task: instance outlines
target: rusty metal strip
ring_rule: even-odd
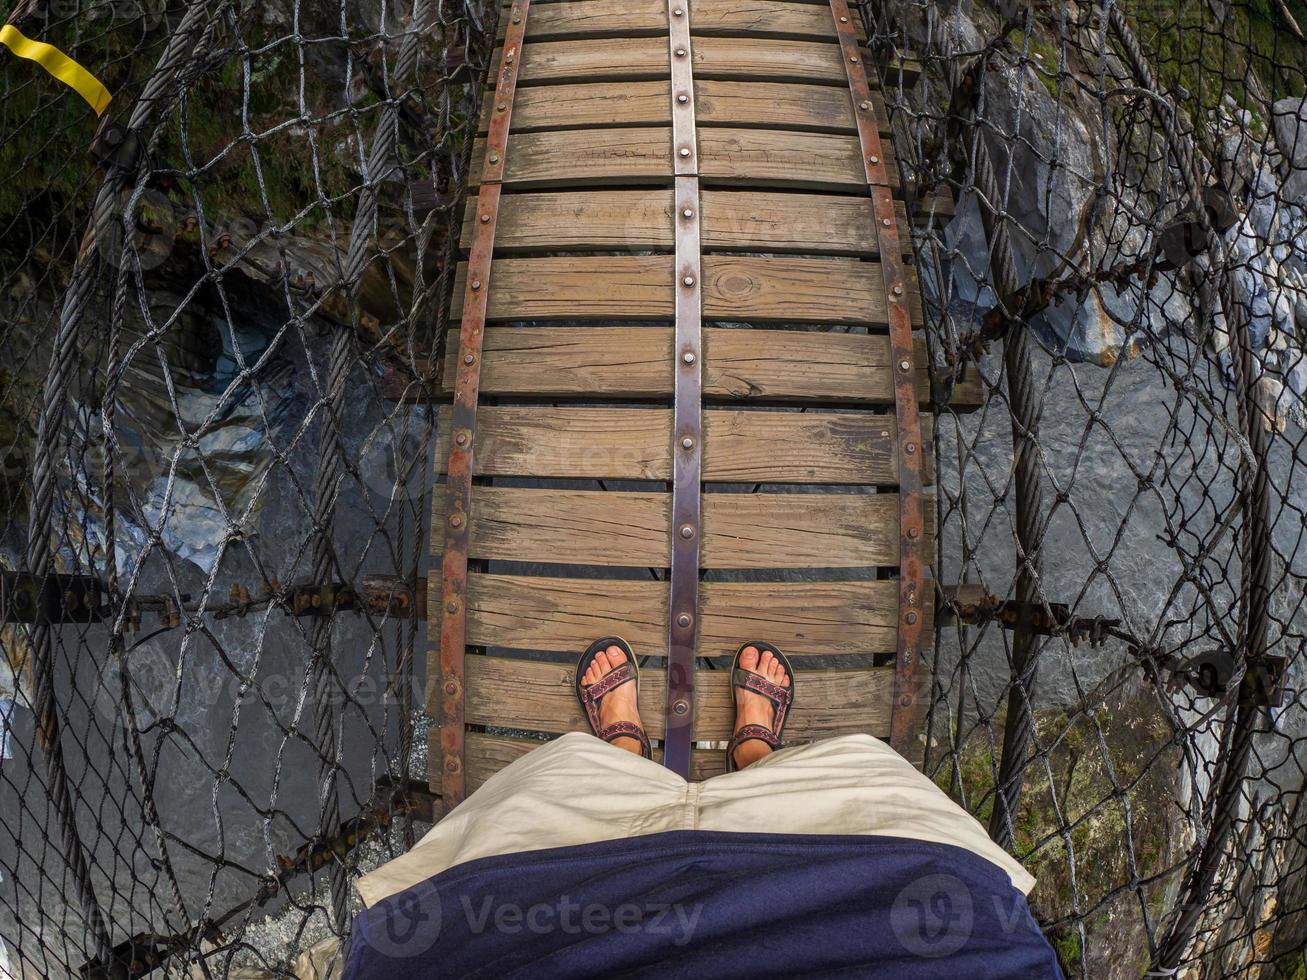
[[[440,701],[442,759],[441,788],[442,805],[446,814],[466,796],[465,759],[464,665],[466,634],[465,605],[476,413],[479,398],[481,361],[494,243],[515,90],[530,0],[513,0],[498,75],[469,257],[451,418],[446,493],[445,540],[441,568]]]
[[[914,372],[912,326],[907,300],[907,290],[894,205],[861,50],[858,45],[847,0],[829,0],[846,70],[879,243],[879,256],[886,292],[893,367],[898,454],[900,515],[900,569],[899,610],[894,695],[891,722],[891,746],[902,755],[912,758],[922,722],[923,702],[918,671],[922,655],[925,592],[925,515],[921,458],[927,449],[922,442]]]
[[[700,202],[689,12],[685,0],[668,0],[674,185],[675,299],[673,473],[669,623],[664,765],[687,779],[689,774],[694,718],[694,680],[699,612],[699,577],[701,521],[702,385]]]

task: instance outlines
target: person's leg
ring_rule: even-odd
[[[733,732],[737,740],[744,730],[764,729],[774,733],[777,727],[777,707],[772,699],[747,687],[735,686],[736,719]],[[738,658],[739,666],[782,688],[790,689],[791,679],[785,665],[768,650],[760,650],[756,645],[744,646]],[[749,738],[738,742],[732,753],[735,770],[743,769],[773,753],[774,747],[765,740],[758,738]]]
[[[633,683],[623,683],[613,688],[600,699],[598,706],[600,731],[622,723],[629,723],[639,728],[643,728],[639,714],[637,685]],[[583,675],[581,683],[584,690],[590,689],[612,672],[628,662],[627,653],[619,646],[611,644],[605,649],[597,653]],[[636,736],[618,736],[611,739],[611,744],[638,755],[642,754],[642,744]]]

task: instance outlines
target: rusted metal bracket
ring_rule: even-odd
[[[1186,686],[1202,697],[1218,698],[1226,695],[1237,668],[1237,659],[1228,649],[1214,649],[1170,664],[1171,674],[1167,687],[1172,693]],[[1266,654],[1249,658],[1238,692],[1239,703],[1268,707],[1279,707],[1284,704],[1288,657],[1281,655]]]
[[[694,719],[694,681],[699,613],[699,571],[701,527],[702,382],[700,198],[689,6],[684,0],[668,0],[671,112],[674,185],[675,299],[674,352],[673,473],[668,658],[665,722],[664,765],[685,778],[689,777]]]
[[[1099,616],[1087,617],[1073,616],[1068,605],[1061,603],[1025,603],[1015,600],[1003,600],[994,595],[982,592],[978,597],[950,600],[941,612],[950,612],[957,622],[969,625],[995,623],[1008,630],[1036,635],[1065,637],[1074,645],[1087,640],[1091,646],[1098,646],[1113,637],[1133,643],[1133,639],[1119,633],[1121,620]]]
[[[925,525],[922,458],[927,449],[922,443],[914,378],[912,325],[907,299],[907,286],[892,195],[865,68],[847,0],[829,0],[846,71],[879,244],[879,258],[886,292],[897,426],[900,515],[900,577],[894,700],[891,719],[891,747],[906,757],[914,757],[914,745],[920,733],[923,709],[919,673],[926,602],[924,533]]]
[[[480,387],[480,372],[493,253],[502,182],[504,177],[511,117],[530,0],[515,0],[510,8],[488,129],[486,152],[469,255],[452,411],[446,486],[445,539],[442,562],[439,694],[442,754],[441,797],[445,813],[459,804],[466,795],[465,764],[464,662],[466,637],[465,606],[476,414]]]
[[[2,571],[0,575],[0,622],[49,625],[101,622],[111,613],[107,603],[107,589],[97,577],[80,575],[35,575],[20,571]]]

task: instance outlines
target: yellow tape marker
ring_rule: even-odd
[[[10,23],[0,27],[0,41],[19,57],[37,62],[51,75],[76,91],[88,103],[99,117],[113,98],[103,84],[80,64],[49,44],[29,39]]]

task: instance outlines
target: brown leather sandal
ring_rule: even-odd
[[[793,702],[796,678],[790,663],[783,653],[773,645],[758,641],[750,641],[741,645],[735,656],[731,671],[731,689],[741,688],[763,696],[773,705],[775,712],[772,727],[751,724],[743,726],[735,732],[727,747],[726,772],[737,771],[734,756],[735,751],[746,741],[760,740],[775,750],[781,747],[787,713]],[[769,653],[783,666],[790,681],[789,688],[779,686],[765,677],[740,665],[740,658],[744,648],[754,646],[760,654]]]
[[[600,722],[599,707],[604,696],[625,683],[635,683],[638,697],[639,668],[632,650],[628,643],[620,637],[610,636],[597,640],[589,646],[578,662],[575,678],[575,689],[579,701],[585,711],[593,733],[602,740],[611,743],[620,736],[638,739],[643,758],[652,758],[650,741],[644,729],[633,722],[621,721],[603,727]],[[627,661],[606,673],[595,683],[587,687],[583,686],[582,679],[598,654],[610,646],[618,646],[626,655]]]

